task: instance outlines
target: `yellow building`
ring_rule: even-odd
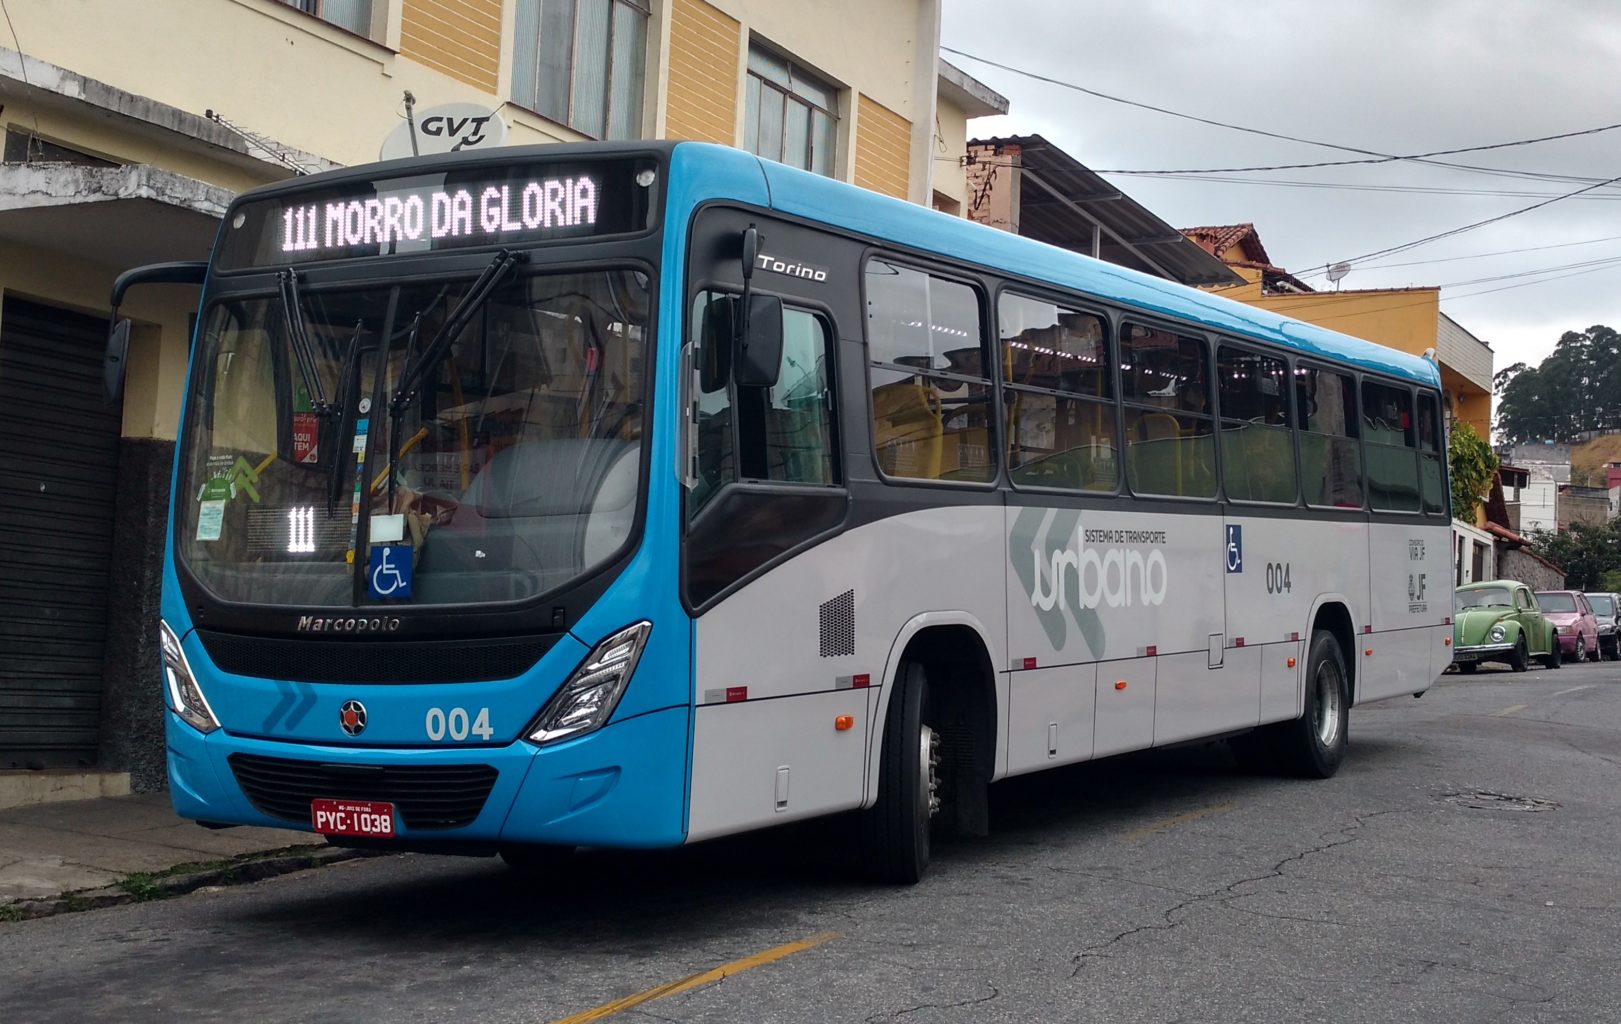
[[[512,145],[601,138],[697,139],[729,144],[919,203],[961,204],[961,182],[933,180],[968,117],[1007,109],[995,94],[938,61],[939,0],[307,0],[7,0],[9,31],[0,44],[0,430],[9,454],[0,478],[0,653],[0,769],[59,765],[133,770],[137,787],[162,786],[158,664],[153,642],[171,464],[196,296],[194,288],[139,288],[123,310],[136,324],[122,405],[101,403],[101,356],[112,278],[135,264],[205,258],[225,204],[240,190],[300,173],[369,161],[401,121],[456,102],[494,113]]]
[[[1287,316],[1382,344],[1418,356],[1432,351],[1440,368],[1447,419],[1470,424],[1482,438],[1489,438],[1494,354],[1489,346],[1440,310],[1440,288],[1350,289],[1333,292],[1316,292],[1270,262],[1252,224],[1182,229],[1184,233],[1246,278],[1244,284],[1216,290],[1221,295]]]

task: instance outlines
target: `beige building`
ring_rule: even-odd
[[[117,272],[144,263],[204,258],[226,203],[239,190],[302,173],[372,160],[401,119],[457,102],[495,112],[513,145],[600,138],[694,139],[730,144],[915,202],[962,209],[961,161],[968,118],[1006,110],[1006,101],[938,59],[939,0],[335,0],[7,0],[10,34],[0,44],[0,435],[11,450],[0,475],[0,514],[12,527],[0,543],[0,769],[48,766],[133,770],[138,788],[162,785],[154,630],[171,462],[196,293],[184,287],[139,288],[122,311],[136,322],[123,403],[107,408],[101,400],[101,355],[110,286]]]

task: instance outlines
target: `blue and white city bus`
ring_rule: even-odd
[[[1342,762],[1351,705],[1425,690],[1450,661],[1449,524],[1438,373],[1432,363],[722,147],[651,143],[566,145],[425,157],[305,177],[245,193],[228,208],[211,261],[129,271],[113,294],[145,281],[197,281],[203,288],[177,456],[161,606],[169,784],[179,814],[204,822],[314,830],[341,842],[502,856],[523,867],[555,867],[577,847],[666,847],[837,812],[860,812],[863,862],[880,878],[915,882],[928,863],[931,828],[985,829],[988,784],[1009,776],[1144,748],[1225,736],[1242,762],[1327,778]],[[114,317],[110,385],[129,333]]]

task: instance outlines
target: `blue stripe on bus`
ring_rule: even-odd
[[[1225,331],[1285,346],[1301,353],[1433,386],[1439,387],[1439,371],[1427,360],[1357,338],[972,222],[771,161],[765,161],[722,147],[687,142],[676,148],[677,155],[690,154],[678,166],[685,167],[726,168],[728,179],[739,173],[731,167],[740,159],[758,162],[767,181],[773,209],[901,245],[1082,292],[1100,299],[1199,323],[1215,331]]]

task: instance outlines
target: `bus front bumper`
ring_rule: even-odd
[[[395,838],[403,846],[428,844],[481,846],[518,842],[624,847],[667,847],[684,842],[688,709],[679,706],[615,722],[584,736],[542,747],[520,740],[505,746],[458,746],[408,749],[323,746],[287,743],[232,735],[220,730],[203,735],[169,711],[166,731],[168,774],[172,802],[179,816],[201,821],[314,831],[309,804],[315,798],[393,803]]]

